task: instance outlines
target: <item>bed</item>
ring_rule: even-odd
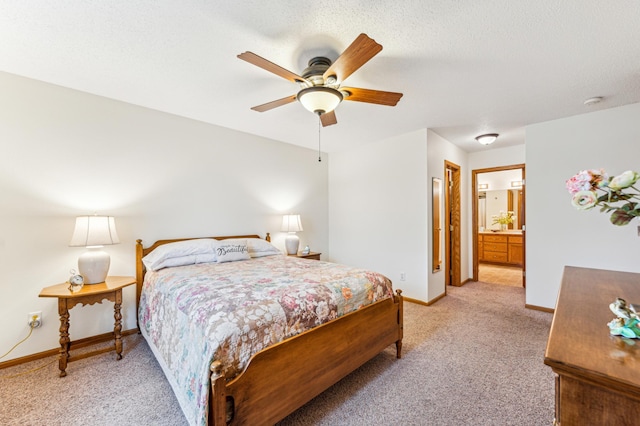
[[[268,252],[270,236],[265,239],[251,235],[160,240],[145,248],[139,239],[136,245],[136,263],[138,326],[162,367],[190,424],[199,425],[274,424],[306,403],[389,346],[395,344],[397,358],[401,357],[403,330],[403,310],[401,290],[392,290],[390,281],[380,274],[336,264]],[[179,245],[188,245],[191,250],[199,243],[215,245],[215,262],[205,253],[184,253],[178,262],[155,255]],[[246,318],[226,313],[227,305],[239,306]],[[310,309],[287,309],[294,295],[302,297],[301,302],[291,302],[292,306],[308,305]],[[280,305],[261,299],[266,294],[277,294]],[[365,288],[361,291],[354,285],[366,276]],[[332,298],[329,309],[319,297],[327,295]],[[234,333],[241,328],[246,334],[239,338]],[[265,318],[274,318],[274,324],[265,324]],[[302,311],[302,317],[294,317],[295,311]],[[204,311],[214,305],[213,314]],[[337,300],[342,298],[348,303],[340,305]],[[240,354],[229,355],[236,348]],[[282,280],[287,293],[280,287]]]

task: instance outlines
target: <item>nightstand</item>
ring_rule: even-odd
[[[315,252],[311,252],[307,254],[304,254],[300,253],[290,256],[294,256],[299,258],[303,258],[315,260],[320,260],[321,253]]]
[[[58,298],[58,312],[60,316],[60,350],[59,361],[60,377],[66,377],[66,363],[115,349],[117,361],[122,358],[122,342],[121,335],[122,327],[121,320],[122,288],[136,283],[135,277],[125,276],[109,276],[104,283],[86,284],[78,291],[73,294],[68,288],[70,283],[63,283],[43,288],[38,297],[53,297]],[[69,310],[78,304],[87,305],[92,305],[96,303],[102,303],[103,299],[114,302],[114,316],[115,320],[114,331],[115,347],[100,350],[80,355],[70,359],[69,351],[71,342],[69,336]]]

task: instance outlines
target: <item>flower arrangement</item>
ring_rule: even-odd
[[[502,211],[500,211],[499,215],[492,215],[492,225],[495,224],[505,225],[513,223],[513,219],[514,213],[513,211],[507,211],[506,213]]]
[[[629,170],[611,179],[603,169],[598,170],[585,170],[581,171],[566,181],[566,187],[572,196],[572,203],[578,210],[588,210],[600,205],[600,212],[611,213],[610,220],[612,224],[620,226],[626,225],[634,218],[640,216],[640,192],[634,186],[640,177],[637,172]]]

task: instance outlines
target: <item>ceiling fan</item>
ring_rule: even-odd
[[[327,57],[314,57],[308,63],[308,67],[299,75],[281,67],[251,52],[245,52],[236,56],[241,59],[275,74],[299,85],[302,89],[296,94],[250,108],[259,112],[264,112],[288,104],[297,100],[308,110],[319,115],[322,126],[329,126],[337,123],[335,109],[343,100],[363,102],[382,105],[395,106],[403,95],[402,93],[390,92],[368,89],[341,86],[342,82],[382,50],[382,46],[363,33],[358,36],[351,44],[333,63]]]

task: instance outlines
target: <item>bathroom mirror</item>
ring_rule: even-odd
[[[523,181],[523,171],[519,168],[514,169],[477,173],[477,221],[478,231],[496,231],[501,229],[500,224],[493,224],[494,216],[500,215],[500,212],[506,213],[510,211],[513,212],[513,223],[506,225],[507,230],[521,230],[524,216],[523,193],[522,185]]]
[[[432,181],[432,257],[432,271],[437,272],[441,270],[442,266],[441,250],[442,240],[442,217],[441,213],[442,205],[442,180],[438,178],[433,178]]]
[[[521,229],[521,222],[520,217],[522,190],[520,188],[516,189],[494,190],[479,191],[478,202],[478,225],[481,230],[496,230],[501,227],[497,224],[493,224],[493,216],[498,216],[501,212],[505,213],[510,211],[514,212],[513,219],[513,223],[508,225],[506,229],[512,229],[514,230]]]

